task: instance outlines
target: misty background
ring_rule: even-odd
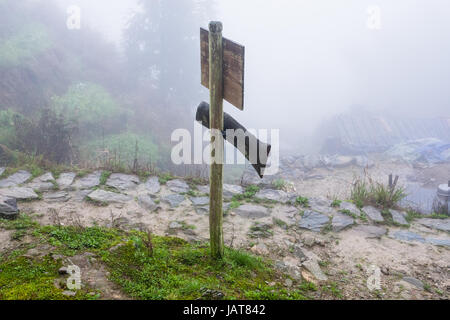
[[[248,128],[263,129],[280,129],[282,152],[317,152],[316,136],[318,131],[339,113],[367,113],[383,117],[450,118],[450,62],[450,28],[448,18],[449,5],[445,0],[354,1],[224,0],[141,1],[137,0],[26,0],[18,2],[2,0],[2,24],[0,28],[3,45],[13,53],[5,58],[0,89],[1,110],[18,110],[30,118],[37,118],[35,110],[48,106],[62,117],[71,117],[77,121],[77,138],[69,139],[81,156],[67,158],[78,164],[95,152],[97,161],[99,152],[114,144],[114,150],[133,145],[125,154],[134,154],[139,141],[146,153],[146,161],[166,164],[170,148],[170,133],[176,128],[192,129],[197,105],[203,100],[208,101],[208,91],[200,86],[200,57],[199,28],[208,26],[208,21],[219,20],[224,24],[224,36],[244,45],[246,49],[245,92],[245,110],[241,112],[226,102],[224,109]],[[37,52],[16,53],[11,49],[23,27],[32,22],[43,26],[50,42]],[[81,7],[81,30],[66,30],[67,8],[72,5]],[[380,30],[367,27],[370,6],[380,7]],[[79,123],[80,102],[83,98],[87,109],[85,123]],[[27,74],[37,74],[37,81],[27,81]],[[27,150],[16,142],[9,147]],[[44,76],[39,67],[52,72]],[[94,104],[98,110],[89,116]],[[33,33],[31,26],[24,34]],[[102,96],[98,104],[91,102]],[[57,67],[53,65],[55,58],[59,61]],[[104,123],[97,116],[105,116]],[[16,89],[21,83],[25,89]],[[17,78],[16,87],[11,86]]]

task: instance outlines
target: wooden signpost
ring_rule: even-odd
[[[238,44],[222,37],[222,31],[223,27],[221,22],[211,22],[209,25],[209,33],[206,29],[201,29],[201,57],[202,85],[210,89],[210,130],[216,130],[223,131],[224,127],[223,98],[241,110],[244,110],[244,68],[245,48]],[[218,137],[211,134],[211,151],[210,184],[210,235],[211,251],[213,258],[219,259],[223,258],[224,252],[223,219],[223,161],[224,140],[221,135]],[[222,158],[218,164],[215,160],[217,151]]]

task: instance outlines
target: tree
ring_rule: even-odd
[[[141,0],[141,11],[135,14],[130,21],[125,34],[125,51],[132,71],[131,76],[139,82],[152,83],[156,86],[163,101],[178,104],[192,103],[196,101],[199,90],[200,76],[199,27],[205,24],[212,7],[211,2],[190,0]]]

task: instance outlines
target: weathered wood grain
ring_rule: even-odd
[[[242,111],[244,108],[244,85],[245,63],[245,47],[223,37],[223,85],[224,99]],[[201,81],[202,85],[209,89],[209,31],[202,28],[200,36],[201,40]]]

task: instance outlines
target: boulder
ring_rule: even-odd
[[[34,200],[39,198],[39,197],[35,192],[34,190],[30,188],[20,187],[12,187],[14,188],[10,188],[0,189],[0,196],[8,197],[17,199],[18,200]]]
[[[59,177],[56,181],[57,184],[61,190],[67,190],[72,184],[76,176],[76,174],[72,172],[68,172],[66,173],[61,173]]]
[[[184,193],[188,192],[190,188],[188,184],[184,181],[180,179],[176,179],[174,180],[168,181],[166,185],[172,192],[180,193]]]
[[[138,177],[134,175],[129,175],[117,173],[114,173],[109,177],[106,183],[106,185],[117,189],[118,190],[124,191],[134,189],[137,187],[140,182],[139,177]]]
[[[161,202],[162,201],[169,204],[172,208],[178,207],[184,200],[185,202],[185,196],[178,194],[170,194],[172,195],[168,195],[161,198]]]
[[[44,194],[43,197],[44,201],[49,202],[67,202],[71,198],[67,192],[63,191],[57,191],[59,192],[48,193]]]
[[[400,212],[396,210],[390,210],[390,212],[394,222],[400,225],[404,225],[405,226],[410,224],[406,221],[406,220],[403,213]]]
[[[332,222],[332,229],[334,232],[338,232],[343,230],[348,227],[354,224],[354,219],[346,215],[342,214],[337,214],[333,217]]]
[[[88,197],[92,200],[104,203],[126,203],[132,200],[133,199],[129,196],[117,193],[98,189],[88,194]]]
[[[261,218],[270,216],[270,214],[269,209],[263,206],[250,204],[245,204],[233,210],[235,214],[236,214],[242,217],[250,219]]]
[[[90,189],[95,187],[99,185],[102,173],[101,171],[96,171],[80,179],[75,182],[74,187],[81,190],[86,189]]]
[[[2,188],[15,187],[24,183],[29,180],[32,176],[29,172],[22,170],[13,174],[7,178],[2,180],[0,180],[0,188]]]
[[[161,188],[160,184],[159,179],[158,177],[152,177],[148,179],[148,180],[145,184],[145,188],[148,193],[152,196],[154,196],[160,192]]]
[[[371,221],[378,222],[383,222],[384,220],[384,219],[381,214],[380,210],[377,209],[371,206],[366,206],[368,207],[364,207],[362,211],[366,214]]]
[[[428,227],[434,229],[442,231],[450,232],[450,218],[448,219],[437,219],[423,218],[425,219],[421,219],[417,220],[418,223]]]
[[[7,219],[14,219],[18,216],[19,212],[17,205],[16,199],[0,196],[0,218]]]
[[[298,224],[299,227],[303,229],[307,229],[316,232],[320,232],[324,227],[328,225],[330,221],[329,217],[323,214],[310,210],[305,210],[303,216]]]
[[[138,204],[144,209],[148,211],[155,211],[158,207],[157,205],[149,195],[140,195],[138,198]]]

